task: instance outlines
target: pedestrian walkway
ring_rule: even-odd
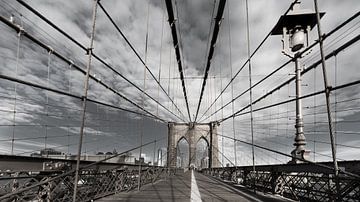
[[[266,196],[253,194],[249,191],[235,189],[217,180],[204,175],[195,171],[190,171],[186,172],[178,172],[174,175],[153,184],[149,184],[142,187],[140,191],[133,191],[114,195],[98,200],[100,202],[115,202],[119,201],[136,202],[146,201],[147,202],[178,202],[201,201],[239,201],[243,202],[272,201],[286,201],[269,195]]]

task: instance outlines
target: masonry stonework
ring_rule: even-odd
[[[177,150],[178,142],[184,138],[188,142],[189,146],[189,163],[188,168],[191,164],[195,165],[196,151],[196,145],[198,141],[202,138],[206,140],[208,144],[209,163],[209,167],[219,167],[218,152],[218,144],[217,127],[217,123],[213,122],[207,124],[193,123],[168,123],[168,166],[173,168],[176,167]]]

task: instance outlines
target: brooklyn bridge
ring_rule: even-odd
[[[339,1],[295,0],[291,1],[261,0],[157,0],[119,1],[113,0],[37,1],[0,1],[0,201],[360,201],[360,73],[359,68],[360,4],[357,0]]]

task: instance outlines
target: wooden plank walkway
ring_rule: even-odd
[[[125,193],[122,193],[104,198],[96,201],[103,202],[116,202],[120,201],[135,202],[139,202],[143,201],[150,202],[171,202],[208,201],[239,201],[250,202],[257,201],[255,202],[264,201],[285,201],[287,200],[278,199],[272,196],[256,195],[250,192],[237,190],[217,180],[208,177],[202,174],[193,171],[193,176],[195,176],[195,181],[192,177],[192,170],[184,173],[179,173],[179,172],[165,180],[161,180],[153,184],[149,184],[142,187],[140,191],[133,191]]]

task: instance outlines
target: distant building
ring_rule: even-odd
[[[33,153],[29,155],[32,157],[43,157],[39,154],[41,153]]]
[[[85,161],[94,161],[94,162],[103,160],[106,158],[110,158],[104,162],[113,163],[136,164],[149,165],[151,164],[151,162],[145,162],[146,155],[142,153],[142,157],[139,160],[134,157],[130,152],[111,158],[112,156],[118,154],[115,149],[113,152],[100,152],[100,151],[95,154],[92,155],[86,154],[80,156],[80,160]],[[56,159],[75,160],[77,159],[77,155],[68,155],[50,148],[48,149],[44,149],[39,152],[41,153],[33,153],[29,156],[34,157],[42,157]]]
[[[50,155],[63,155],[65,154],[59,151],[57,151],[51,148],[46,148],[44,149],[43,149],[39,152],[41,153],[33,153],[29,155],[32,157],[48,157]]]
[[[105,152],[107,153],[101,152],[97,152],[96,154],[92,155],[87,154],[83,155],[80,156],[80,160],[85,161],[99,161],[110,157],[114,155],[114,153],[117,154],[117,153],[114,149],[114,152]],[[131,164],[135,164],[137,160],[135,158],[131,153],[125,153],[127,154],[119,155],[107,160],[104,162],[113,163],[120,163]],[[60,155],[59,153],[49,154],[48,155],[34,154],[34,157],[44,157],[56,159],[62,159],[75,160],[77,159],[77,155],[67,155],[60,152]]]
[[[41,156],[54,155],[62,155],[63,153],[59,151],[57,151],[51,148],[46,148],[42,150],[41,149],[40,154]]]
[[[201,160],[200,168],[208,168],[209,164],[208,161],[209,163],[209,157],[205,156],[207,157],[203,157]]]
[[[183,159],[179,156],[177,156],[177,167],[180,168],[185,166],[181,164],[183,164]]]
[[[167,152],[167,148],[165,147],[163,148],[159,148],[158,150],[157,161],[155,165],[160,166],[164,166],[166,165],[167,155],[166,157]]]
[[[135,159],[135,164],[140,165],[138,164],[145,165],[150,165],[151,163],[152,162],[145,163],[145,158],[143,157],[141,157],[140,160]]]

